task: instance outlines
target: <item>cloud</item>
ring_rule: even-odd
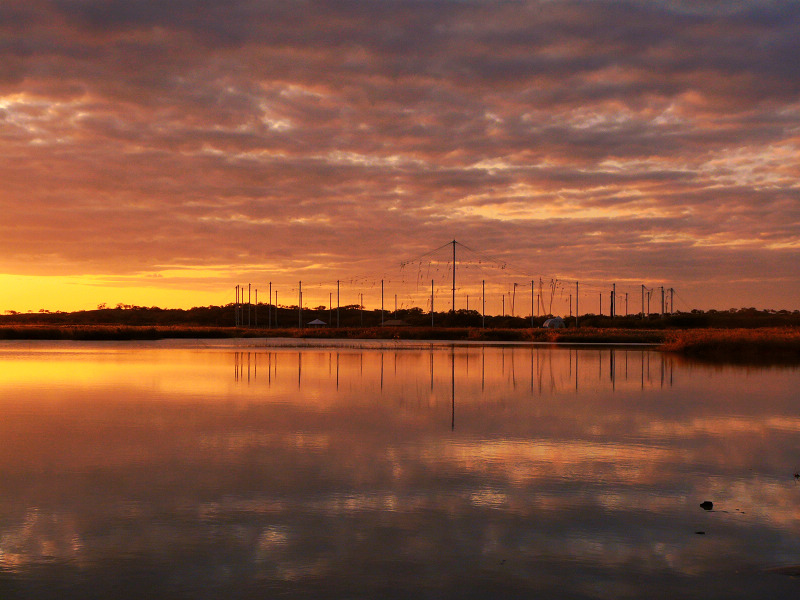
[[[798,251],[798,138],[800,134],[799,7],[785,2],[510,2],[169,2],[45,1],[5,2],[0,9],[0,178],[2,270],[13,273],[84,273],[127,276],[171,265],[237,265],[254,276],[276,265],[313,265],[321,253],[336,273],[376,273],[454,238],[522,264],[527,274],[558,273],[573,279],[639,277],[698,287],[710,270],[733,283],[757,266],[766,282],[783,281],[797,275],[791,264]],[[777,291],[763,301],[786,307],[793,302]],[[722,303],[721,296],[699,294],[698,303]],[[656,259],[669,242],[673,261]]]

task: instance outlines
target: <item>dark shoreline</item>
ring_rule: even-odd
[[[638,343],[661,344],[667,339],[668,332],[663,330],[643,330],[597,329],[592,328],[552,330],[546,329],[514,329],[455,327],[354,327],[332,328],[284,328],[278,329],[193,326],[82,325],[0,325],[0,340],[31,340],[122,341],[128,340],[271,338],[398,340],[431,340],[454,341],[581,343]]]
[[[545,329],[498,329],[426,327],[395,327],[299,329],[235,328],[183,326],[75,325],[1,325],[0,340],[39,340],[118,341],[176,339],[295,338],[299,339],[378,340],[419,340],[489,342],[530,342],[562,344],[653,344],[656,349],[707,362],[740,364],[795,365],[800,364],[800,328],[656,330],[593,328],[551,330]]]

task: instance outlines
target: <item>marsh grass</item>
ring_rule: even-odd
[[[660,350],[680,353],[700,360],[719,361],[753,364],[771,364],[780,363],[795,364],[800,363],[800,328],[786,328],[734,329],[711,329],[668,331]]]
[[[517,342],[569,344],[652,344],[660,350],[682,354],[696,359],[709,361],[756,364],[800,364],[800,328],[793,327],[741,329],[642,330],[638,329],[589,328],[552,330],[537,328],[529,329],[418,327],[380,327],[258,329],[245,328],[180,326],[76,325],[16,324],[0,326],[0,340],[74,340],[78,341],[184,339],[257,338],[355,339],[373,340],[443,340],[479,342]]]

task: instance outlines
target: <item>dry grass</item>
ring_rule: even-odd
[[[760,328],[758,329],[709,329],[672,331],[666,332],[666,338],[660,349],[707,360],[750,363],[800,363],[800,328]]]
[[[800,328],[657,330],[603,329],[591,328],[553,330],[545,329],[490,329],[468,328],[394,327],[296,329],[241,329],[216,327],[165,326],[86,325],[0,325],[0,339],[57,340],[151,340],[169,338],[196,339],[211,338],[268,337],[332,339],[354,339],[443,340],[484,342],[547,342],[559,344],[659,344],[660,350],[683,354],[697,359],[718,362],[766,364],[800,364]]]

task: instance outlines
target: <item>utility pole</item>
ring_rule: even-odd
[[[255,292],[255,299],[254,320],[254,324],[255,328],[258,328],[258,319],[257,321],[258,313],[258,291],[256,287]]]
[[[269,293],[268,316],[268,327],[271,328],[272,326],[272,282],[269,282]]]
[[[234,309],[235,323],[235,327],[238,327],[238,312],[239,288],[238,283],[235,287],[235,298]]]
[[[599,295],[599,300],[600,304],[599,313],[601,317],[602,315],[602,292],[600,292]]]
[[[332,292],[329,292],[329,325],[332,325]]]
[[[502,316],[505,317],[505,300],[506,294],[503,294],[502,297]]]
[[[628,292],[626,292],[625,295],[625,316],[627,317],[629,313],[628,310]]]
[[[383,326],[384,322],[384,280],[381,280],[381,326]]]
[[[278,325],[278,292],[276,288],[275,293],[275,326],[277,329]]]
[[[359,303],[360,311],[360,322],[362,328],[363,326],[363,308],[364,310],[363,301],[363,293],[360,293],[360,305]]]
[[[337,310],[336,317],[337,315],[336,323],[337,321],[336,327],[339,328],[340,326],[340,283],[338,279],[337,282]]]
[[[248,318],[247,323],[249,328],[251,325],[251,315],[250,317],[251,309],[251,285],[249,282],[248,287]]]
[[[674,288],[669,288],[670,296],[670,314],[674,314]]]
[[[298,316],[298,328],[301,329],[303,328],[302,319],[302,280],[299,283],[299,293]]]
[[[664,307],[665,301],[665,292],[663,284],[660,288],[661,290],[661,315],[659,315],[663,318],[665,310],[665,305]]]
[[[579,283],[580,282],[576,281],[576,292],[575,296],[576,302],[576,308],[575,312],[576,322],[576,328],[580,327],[579,326],[578,317],[579,319]]]
[[[395,294],[395,303],[394,318],[397,319],[397,294]]]

